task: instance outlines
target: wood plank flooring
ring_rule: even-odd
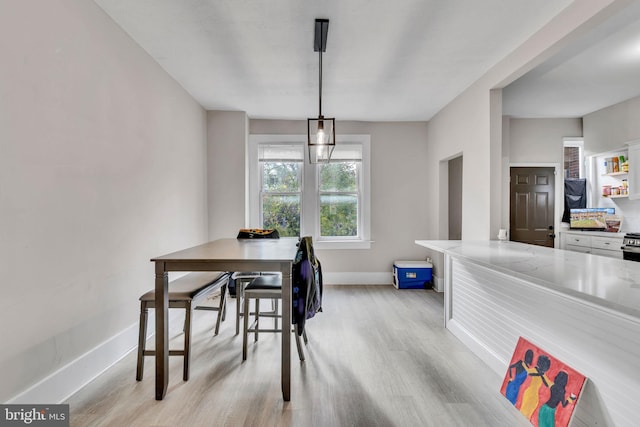
[[[213,337],[214,312],[195,312],[190,381],[182,382],[182,357],[170,357],[170,385],[165,401],[154,401],[154,358],[147,358],[144,381],[135,381],[136,358],[133,352],[69,399],[72,426],[352,426],[358,427],[417,426],[531,426],[499,392],[501,379],[443,327],[443,295],[430,290],[396,290],[391,286],[372,286],[326,286],[324,297],[324,311],[308,322],[309,344],[305,347],[306,361],[301,364],[292,348],[292,394],[290,402],[283,402],[280,389],[280,343],[278,334],[263,334],[257,343],[250,342],[247,362],[241,363],[242,337],[235,335],[234,314],[235,300],[229,299],[229,312],[218,336]],[[178,336],[171,340],[172,347],[180,347],[182,338]]]

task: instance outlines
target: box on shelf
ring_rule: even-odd
[[[396,289],[421,289],[431,287],[432,275],[432,264],[426,261],[394,261],[393,268],[393,283]]]

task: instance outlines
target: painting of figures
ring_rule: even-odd
[[[576,404],[584,385],[586,378],[581,374],[522,337],[518,341],[508,368],[500,392],[536,427],[564,427],[568,426]]]

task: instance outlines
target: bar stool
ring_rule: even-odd
[[[243,311],[247,314],[243,316],[244,323],[243,332],[243,361],[246,360],[248,334],[252,331],[255,335],[254,341],[257,341],[259,332],[270,332],[274,333],[281,332],[289,327],[283,324],[281,329],[277,327],[277,319],[283,317],[277,312],[277,305],[275,311],[265,312],[260,312],[260,299],[265,299],[278,300],[282,299],[282,287],[281,276],[275,275],[264,275],[255,278],[244,288],[244,307]],[[259,328],[259,317],[275,318],[275,328],[267,329]],[[298,353],[300,361],[305,361],[304,353],[296,325],[294,329],[294,334]],[[253,323],[249,325],[250,310],[249,308],[251,300],[255,300],[255,306],[254,319]],[[303,336],[305,344],[308,342],[305,330]]]
[[[194,272],[186,275],[169,283],[169,308],[178,308],[185,309],[184,338],[184,346],[182,350],[169,350],[169,356],[183,356],[183,380],[187,381],[189,377],[190,345],[192,328],[191,321],[192,309],[218,311],[214,335],[218,335],[220,323],[226,318],[226,296],[227,286],[230,274],[226,272]],[[141,305],[136,380],[141,381],[143,377],[144,361],[144,356],[155,356],[155,350],[146,350],[146,337],[148,309],[155,309],[155,290],[151,290],[140,297]],[[202,300],[216,290],[220,290],[220,301],[218,307],[214,307],[198,305]]]
[[[280,273],[262,272],[234,272],[231,277],[235,282],[236,313],[236,335],[240,334],[240,318],[244,316],[243,308],[244,288],[256,278],[260,276],[276,276]],[[278,310],[277,300],[274,300],[274,312]]]

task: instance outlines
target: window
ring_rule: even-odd
[[[319,164],[319,202],[320,210],[319,237],[348,238],[359,238],[360,232],[360,188],[362,153],[361,145],[348,144],[336,146],[330,164]]]
[[[261,223],[260,228],[276,228],[281,236],[299,236],[302,200],[302,169],[304,158],[303,147],[298,145],[284,144],[262,144],[258,147],[259,151],[260,188],[259,203]]]
[[[330,164],[309,164],[307,158],[306,135],[251,135],[248,153],[248,177],[249,183],[248,226],[259,228],[277,228],[281,236],[313,235],[315,246],[322,248],[369,248],[369,137],[364,135],[338,136]]]
[[[564,178],[575,178],[575,179],[584,177],[583,163],[583,142],[582,138],[564,138]]]

